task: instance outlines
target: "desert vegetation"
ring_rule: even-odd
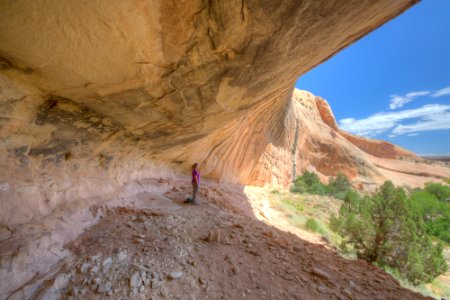
[[[353,189],[350,181],[343,173],[330,178],[327,184],[321,182],[317,174],[313,172],[305,171],[301,176],[297,177],[290,189],[292,195],[307,197],[313,197],[317,195],[327,199],[333,205],[340,201],[340,207],[338,212],[329,212],[328,217],[321,218],[320,214],[301,215],[311,210],[307,205],[308,201],[283,199],[286,207],[286,203],[299,214],[291,217],[292,221],[302,220],[301,225],[303,229],[320,234],[337,247],[341,253],[347,257],[356,257],[365,260],[386,270],[407,285],[418,287],[424,292],[424,283],[439,284],[432,280],[447,271],[447,263],[444,257],[443,250],[450,242],[450,188],[447,184],[435,183],[427,183],[423,189],[411,189],[395,186],[391,181],[387,181],[372,194],[363,194]]]
[[[320,180],[317,174],[314,172],[305,171],[304,173],[295,180],[294,184],[291,188],[291,192],[296,193],[307,193],[319,195],[326,195],[331,196],[338,199],[344,199],[349,191],[351,191],[351,184],[348,178],[342,173],[338,173],[335,177],[331,177],[328,184],[323,184]]]

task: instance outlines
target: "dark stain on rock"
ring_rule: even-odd
[[[8,150],[9,153],[12,158],[15,159],[16,163],[19,165],[23,166],[28,164],[29,160],[28,156],[27,156],[29,148],[26,146],[22,146],[24,147],[20,147]]]
[[[66,151],[73,146],[77,145],[77,141],[75,140],[60,139],[56,138],[57,139],[54,139],[48,144],[42,147],[30,149],[29,154],[31,156],[37,156],[41,155],[45,157],[50,156],[56,154],[60,154],[65,157],[65,153],[69,151]]]
[[[180,164],[184,163],[184,161],[182,160],[172,160],[171,163]]]
[[[46,99],[46,101],[38,108],[38,112],[36,118],[36,125],[42,125],[46,123],[59,125],[58,127],[65,125],[69,126],[70,128],[77,127],[77,129],[85,129],[88,134],[94,134],[113,133],[123,129],[120,125],[114,124],[110,122],[105,122],[107,117],[89,108],[79,104],[69,99],[52,95]],[[75,125],[80,124],[84,125],[83,128]]]
[[[51,96],[50,95],[38,108],[38,109],[35,122],[37,125],[44,125],[46,122],[51,109],[53,109],[57,104],[57,99]]]
[[[65,153],[64,154],[64,158],[66,161],[70,159],[72,156],[71,152],[67,152]]]
[[[55,163],[57,164],[70,158],[72,154],[68,150],[72,147],[78,144],[78,141],[74,140],[63,139],[55,138],[49,143],[41,147],[35,148],[30,149],[27,154],[32,157],[41,158],[44,165],[48,163]]]
[[[0,70],[4,70],[8,69],[12,67],[12,64],[7,60],[3,57],[0,57]]]
[[[98,157],[98,161],[101,168],[107,169],[108,168],[110,164],[114,157],[103,154],[99,154]]]
[[[0,57],[0,70],[14,69],[24,74],[31,74],[33,71],[33,69],[27,66],[21,67],[17,65],[14,64],[10,61],[4,57]]]

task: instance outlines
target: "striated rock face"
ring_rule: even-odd
[[[421,160],[418,156],[413,153],[409,151],[387,142],[379,140],[368,139],[363,137],[357,136],[340,130],[341,135],[365,152],[377,157],[384,158],[392,159],[407,158],[412,158],[417,160]]]
[[[39,275],[52,271],[55,261],[67,255],[60,245],[76,237],[83,228],[93,224],[99,218],[98,207],[113,198],[125,203],[134,195],[145,190],[139,180],[153,180],[152,191],[165,183],[164,190],[169,190],[167,179],[178,183],[195,160],[201,163],[202,175],[218,181],[245,184],[269,184],[287,186],[296,175],[306,168],[314,169],[325,177],[340,171],[356,180],[379,181],[404,168],[400,164],[391,171],[383,161],[374,162],[368,153],[381,157],[397,157],[398,147],[387,156],[371,142],[358,142],[338,130],[332,113],[326,102],[306,92],[291,90],[298,77],[417,2],[417,0],[299,1],[84,1],[0,1],[0,186],[0,241],[8,240],[8,246],[1,247],[0,299],[22,289],[24,283],[37,285]],[[5,265],[2,257],[14,258],[13,266]]]
[[[333,113],[327,101],[319,97],[316,97],[315,103],[317,107],[318,111],[323,122],[330,127],[338,131],[338,127]]]
[[[251,175],[242,181],[248,184],[259,185],[271,184],[285,187],[289,186],[294,178],[306,169],[312,170],[319,173],[323,180],[340,172],[346,175],[353,180],[354,185],[363,188],[372,188],[388,179],[399,185],[420,186],[426,182],[450,177],[450,169],[437,165],[431,166],[423,163],[421,159],[411,152],[395,145],[382,141],[369,139],[349,134],[339,130],[330,107],[324,99],[317,97],[306,91],[302,91],[295,89],[291,101],[281,122],[267,124],[272,132],[280,132],[270,140],[259,160],[254,166]],[[253,131],[250,136],[258,133]]]

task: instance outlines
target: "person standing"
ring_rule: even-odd
[[[192,182],[193,191],[192,198],[187,198],[185,202],[186,203],[190,203],[195,204],[196,196],[199,188],[200,180],[200,173],[198,169],[198,163],[194,163],[192,166]]]

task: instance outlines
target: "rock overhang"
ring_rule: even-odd
[[[161,146],[169,140],[173,141],[204,136],[247,113],[251,108],[263,101],[287,100],[294,83],[299,76],[417,2],[409,0],[383,0],[375,1],[352,1],[158,1],[124,2],[18,1],[1,3],[0,53],[9,66],[28,74],[29,80],[45,93],[67,98],[102,114],[130,131],[157,133],[148,136],[160,136],[163,131],[168,139],[161,139]]]
[[[0,115],[0,160],[7,170],[0,177],[10,188],[1,195],[7,200],[0,217],[5,223],[24,223],[35,214],[48,214],[58,205],[120,191],[123,184],[138,178],[173,175],[163,164],[174,170],[186,169],[193,161],[204,162],[204,175],[221,181],[262,184],[258,171],[261,156],[268,150],[283,153],[280,173],[284,179],[290,177],[285,167],[291,171],[290,156],[297,114],[290,101],[294,84],[299,76],[417,2],[412,0],[300,1],[195,1],[83,2],[43,0],[0,2]],[[329,147],[308,142],[298,147],[313,147],[315,151]],[[25,211],[20,211],[19,207],[30,207]]]

